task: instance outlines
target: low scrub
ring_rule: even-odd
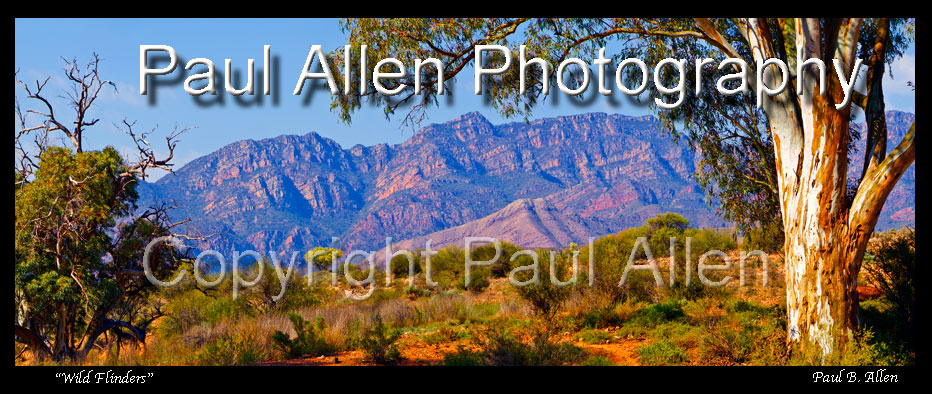
[[[375,323],[372,328],[368,329],[358,341],[358,345],[371,361],[380,364],[394,364],[401,360],[401,354],[395,342],[400,338],[401,334],[400,330],[390,328],[385,324],[380,316],[378,314],[373,318]]]
[[[640,346],[637,350],[641,363],[648,365],[677,365],[685,363],[688,359],[685,350],[674,344],[670,341],[666,339],[662,339],[653,343]]]
[[[279,351],[289,358],[297,358],[305,355],[314,356],[325,356],[334,354],[337,350],[336,346],[328,342],[325,335],[326,330],[326,326],[324,318],[320,316],[317,317],[315,324],[311,324],[300,315],[292,312],[289,316],[296,334],[296,338],[291,338],[286,334],[280,331],[275,332],[272,339]]]

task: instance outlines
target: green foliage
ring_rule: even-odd
[[[689,227],[689,223],[687,219],[677,213],[667,212],[669,213],[659,214],[655,217],[649,219],[644,223],[650,233],[652,233],[658,230],[666,228],[681,234]]]
[[[227,334],[209,343],[197,353],[195,361],[197,365],[208,366],[250,365],[264,360],[266,356],[265,351],[260,343],[254,338],[248,336]]]
[[[712,289],[706,286],[694,275],[687,286],[685,279],[682,275],[678,274],[677,279],[669,289],[670,296],[675,299],[693,301],[708,296]]]
[[[235,300],[230,296],[222,296],[204,305],[202,314],[203,320],[209,324],[214,325],[222,321],[239,319],[253,314],[254,312],[247,302],[242,297]]]
[[[596,357],[591,357],[585,360],[582,365],[585,366],[615,366],[615,364],[608,358],[604,356],[594,356]]]
[[[671,238],[675,239],[673,242],[675,250],[682,250],[684,243],[684,232],[674,228],[666,227],[661,227],[654,230],[650,231],[650,237],[647,244],[650,249],[652,257],[657,258],[670,256],[670,248]],[[639,256],[647,257],[643,250],[639,250]]]
[[[910,345],[915,344],[916,338],[915,328],[917,293],[916,277],[915,234],[915,229],[903,229],[875,234],[869,244],[868,253],[864,260],[863,267],[869,283],[878,289],[891,306],[895,322],[891,328],[901,340]]]
[[[551,269],[559,281],[565,281],[569,280],[571,268],[568,253],[561,253],[552,265],[548,258],[539,262],[536,282],[521,286],[516,286],[516,290],[520,297],[530,303],[537,315],[549,323],[574,290],[572,284],[561,286],[553,283],[551,276]],[[526,270],[515,273],[515,279],[523,284],[534,279],[535,270]],[[543,250],[537,250],[538,255],[548,256],[550,252]]]
[[[728,252],[738,248],[737,242],[731,234],[710,229],[700,229],[696,230],[690,229],[683,234],[686,236],[691,237],[690,244],[692,258],[699,259],[697,258],[708,251],[717,250]]]
[[[650,327],[668,321],[672,321],[685,318],[685,314],[683,310],[684,302],[679,300],[671,299],[639,309],[629,321],[625,322],[626,325],[630,324]]]
[[[440,328],[423,337],[425,343],[434,344],[446,343],[469,338],[470,336],[469,331],[464,329],[458,329],[448,326],[441,326]]]
[[[262,278],[258,284],[248,291],[240,295],[258,311],[263,312],[275,310],[280,311],[291,311],[301,308],[320,304],[326,296],[321,286],[308,286],[306,278],[294,271],[288,276],[288,267],[283,264],[280,268],[281,274],[287,276],[284,282],[287,285],[283,292],[282,285],[283,281],[279,276],[273,264],[267,260],[262,260],[264,265]],[[247,278],[253,278],[257,274],[255,266],[242,275]],[[279,295],[282,296],[276,300]]]
[[[708,329],[701,342],[701,356],[705,363],[715,365],[782,365],[785,359],[786,343],[785,325],[782,310],[764,307],[747,301],[738,300],[727,307],[730,313]]]
[[[484,360],[484,353],[480,351],[473,351],[460,345],[455,353],[447,353],[444,357],[444,366],[478,366],[483,364]]]
[[[115,148],[107,147],[100,151],[86,151],[75,153],[69,148],[50,147],[39,155],[39,166],[32,179],[20,179],[23,183],[17,185],[14,198],[14,289],[17,324],[28,327],[54,350],[53,357],[58,360],[80,356],[75,339],[90,335],[96,339],[102,321],[118,310],[130,324],[148,321],[150,297],[156,288],[143,276],[127,275],[128,272],[143,272],[142,257],[148,241],[166,234],[163,215],[133,216],[137,197],[135,176],[123,177],[126,166]],[[163,278],[174,271],[177,261],[173,257],[171,248],[162,248],[151,255],[151,266],[154,276]],[[82,350],[90,350],[90,342]]]
[[[649,272],[632,272],[627,279],[624,286],[619,286],[621,279],[637,238],[648,234],[646,227],[639,227],[625,230],[617,234],[599,238],[580,252],[580,256],[589,256],[589,247],[594,249],[593,253],[595,257],[593,277],[586,279],[593,281],[590,288],[592,305],[596,308],[610,308],[619,302],[629,299],[636,300],[652,301],[657,294],[653,277]],[[644,253],[639,248],[639,253]]]
[[[334,257],[339,258],[343,257],[342,251],[334,248],[324,247],[315,247],[307,252],[305,255],[305,260],[313,267],[319,271],[330,271],[334,262]]]
[[[897,328],[899,321],[895,308],[887,300],[880,299],[868,300],[860,302],[860,318],[862,325],[862,333],[861,338],[862,342],[867,342],[873,353],[877,365],[913,365],[915,358],[915,345],[905,341]]]
[[[784,240],[785,235],[782,227],[782,223],[774,223],[755,226],[749,229],[744,232],[744,239],[742,247],[745,251],[760,250],[769,253],[783,253],[784,249]]]
[[[337,350],[336,346],[330,343],[326,340],[325,333],[327,328],[323,317],[318,316],[315,324],[311,324],[300,315],[293,312],[288,316],[296,333],[296,337],[292,339],[288,335],[281,331],[277,331],[273,334],[272,339],[278,350],[289,358],[296,358],[304,355],[315,356],[325,356],[334,354]]]
[[[595,329],[581,331],[578,335],[579,339],[586,343],[593,344],[598,344],[607,343],[611,341],[612,335],[604,331]]]
[[[393,257],[390,261],[390,271],[394,278],[408,278],[410,275],[411,264],[409,263],[408,256],[400,254]],[[421,273],[421,266],[418,262],[417,255],[412,252],[415,257],[413,260],[414,275]]]
[[[677,365],[687,362],[687,355],[684,350],[666,339],[662,339],[655,342],[638,347],[637,352],[639,356],[639,360],[646,365]]]
[[[857,337],[849,341],[847,348],[844,352],[834,352],[823,360],[819,347],[813,346],[792,354],[788,361],[788,365],[819,366],[829,365],[840,366],[898,366],[913,365],[915,361],[915,353],[910,352],[899,345],[883,340],[879,340],[872,329],[866,328],[861,330]]]
[[[431,265],[431,279],[437,283],[438,290],[454,289],[477,292],[481,292],[488,288],[492,274],[492,266],[472,266],[470,273],[470,282],[467,286],[465,279],[465,251],[457,245],[450,245],[440,250],[430,259]],[[427,272],[426,259],[422,259],[421,271]],[[473,261],[482,261],[474,250]],[[481,252],[488,244],[475,249]],[[486,256],[490,259],[494,256],[494,251],[493,255]]]
[[[548,330],[536,330],[530,344],[524,342],[518,339],[509,326],[501,320],[491,321],[484,329],[477,332],[474,336],[483,350],[485,365],[500,366],[562,365],[582,361],[585,357],[585,351],[569,343],[555,343],[550,340]]]
[[[621,325],[624,322],[619,314],[615,312],[614,308],[610,307],[608,308],[594,308],[586,311],[578,318],[580,326],[588,328],[601,328],[617,326]]]
[[[491,265],[490,268],[492,277],[499,278],[507,277],[512,270],[518,266],[525,265],[522,261],[529,258],[525,256],[521,256],[513,262],[511,261],[513,254],[522,249],[514,244],[502,241],[501,244],[502,253],[497,263]],[[492,259],[495,255],[494,244],[487,244],[474,249],[472,254],[475,261],[487,261]]]
[[[401,354],[395,342],[400,338],[401,334],[400,330],[388,328],[382,320],[380,315],[377,315],[373,318],[375,323],[372,328],[368,329],[361,338],[359,338],[358,345],[362,349],[369,359],[379,364],[393,364],[401,360]]]

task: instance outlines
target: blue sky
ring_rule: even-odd
[[[104,59],[100,66],[102,77],[116,83],[117,90],[110,89],[100,98],[94,116],[102,120],[89,131],[85,141],[90,150],[112,145],[128,153],[131,141],[113,125],[123,119],[136,120],[138,128],[147,130],[159,126],[156,135],[165,135],[174,125],[198,127],[183,137],[176,151],[177,166],[239,140],[268,138],[283,134],[302,134],[315,131],[348,148],[356,144],[399,143],[410,137],[413,131],[402,127],[399,113],[387,120],[380,109],[365,105],[354,114],[352,126],[344,125],[330,109],[330,94],[323,90],[316,90],[309,100],[291,94],[310,47],[318,43],[327,51],[341,47],[348,42],[336,19],[274,19],[270,20],[234,19],[59,19],[53,20],[19,19],[15,21],[15,67],[20,70],[19,77],[27,82],[52,77],[46,90],[57,91],[66,86],[62,71],[62,56],[86,62],[94,51]],[[263,44],[271,45],[272,56],[280,57],[280,84],[273,86],[281,95],[276,106],[268,98],[259,104],[241,106],[218,85],[218,95],[226,96],[222,105],[201,106],[178,85],[155,88],[156,103],[139,94],[139,44],[171,45],[185,61],[198,57],[210,58],[222,73],[225,58],[231,59],[233,68],[245,73],[247,58],[255,59],[257,97],[261,94]],[[440,100],[440,105],[429,109],[427,123],[444,122],[470,111],[479,111],[494,123],[502,123],[521,119],[502,119],[473,92],[472,70],[466,70],[456,79],[453,103]],[[534,109],[533,118],[592,112],[622,113],[629,115],[645,115],[647,110],[622,97],[620,104],[612,105],[607,97],[597,97],[586,104],[573,103],[570,97],[551,91],[551,97]],[[888,108],[915,112],[915,94],[905,83],[915,80],[915,50],[911,46],[905,55],[891,67],[894,79],[887,75],[884,84]],[[173,75],[184,72],[182,63]],[[595,93],[595,86],[590,86],[588,93]],[[17,85],[17,98],[22,96]],[[242,96],[248,101],[256,97]]]

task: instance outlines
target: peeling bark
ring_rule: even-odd
[[[780,201],[785,233],[785,267],[787,286],[787,315],[788,345],[792,351],[821,354],[822,362],[837,352],[843,353],[859,328],[856,281],[866,246],[886,197],[907,167],[914,161],[914,129],[910,132],[898,148],[881,164],[867,171],[854,199],[849,202],[846,194],[848,133],[850,106],[836,111],[835,104],[842,101],[844,94],[837,77],[827,72],[825,95],[818,94],[817,74],[804,70],[797,78],[804,78],[803,88],[795,98],[788,91],[765,105],[774,139]],[[819,57],[830,67],[832,58],[840,60],[849,76],[855,61],[860,19],[826,22],[824,33],[819,20],[797,20],[795,24],[797,62]]]

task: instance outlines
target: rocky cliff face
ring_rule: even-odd
[[[192,219],[187,228],[203,234],[221,234],[198,246],[226,250],[230,248],[285,252],[332,244],[332,237],[340,237],[335,245],[347,249],[384,247],[385,236],[400,242],[470,223],[511,207],[531,215],[499,215],[522,219],[496,226],[519,240],[540,240],[540,246],[567,245],[577,233],[586,232],[596,236],[643,223],[646,218],[667,211],[680,212],[696,226],[723,226],[694,180],[695,161],[692,151],[660,133],[656,118],[594,113],[495,126],[475,111],[447,123],[429,125],[400,145],[355,146],[347,150],[315,133],[236,142],[192,162],[155,183],[140,187],[145,200],[174,200],[179,207],[173,216]],[[562,223],[564,235],[544,234]]]
[[[881,212],[876,225],[876,230],[883,230],[908,226],[915,226],[915,163],[906,170],[901,178],[889,195]],[[888,155],[900,143],[908,131],[910,126],[915,118],[915,114],[898,111],[886,111],[886,118],[888,134],[887,143],[887,151]],[[866,124],[856,124],[855,126],[860,134],[860,139],[855,142],[855,150],[849,154],[849,185],[857,181],[860,176],[864,161],[864,153],[866,142]]]

